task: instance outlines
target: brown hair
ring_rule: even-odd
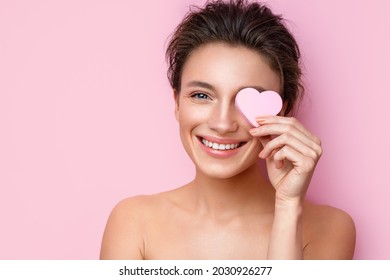
[[[241,45],[257,51],[268,60],[270,67],[280,75],[283,92],[279,93],[287,104],[285,114],[293,112],[297,102],[303,94],[304,89],[301,80],[301,70],[299,65],[300,51],[295,39],[283,23],[283,18],[279,15],[275,15],[266,5],[245,0],[231,0],[227,2],[220,0],[206,1],[204,8],[192,7],[189,12],[175,30],[170,40],[166,53],[168,64],[168,78],[172,87],[176,92],[180,92],[182,69],[191,52],[202,45],[215,42],[222,42],[232,45]]]

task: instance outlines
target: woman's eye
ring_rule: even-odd
[[[198,99],[206,99],[210,97],[206,94],[204,93],[203,93],[196,93],[191,96]]]

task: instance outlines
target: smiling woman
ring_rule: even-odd
[[[176,95],[176,117],[179,123],[181,139],[186,150],[196,167],[198,171],[211,177],[230,178],[241,173],[257,162],[262,147],[258,139],[251,136],[249,132],[251,127],[241,115],[235,104],[235,95],[243,88],[249,87],[269,89],[280,92],[279,84],[280,80],[278,74],[271,70],[264,60],[256,51],[240,46],[231,46],[224,43],[209,43],[197,48],[188,58],[182,72],[180,93]],[[222,149],[225,144],[232,146],[238,146],[234,149]],[[204,145],[202,141],[207,141],[211,147]],[[204,96],[201,100],[199,94]],[[221,158],[226,160],[217,160]]]
[[[300,82],[299,49],[293,37],[284,25],[281,17],[273,14],[266,6],[254,2],[240,1],[211,1],[203,8],[193,9],[176,29],[171,39],[167,52],[169,66],[168,75],[175,96],[175,115],[179,124],[181,141],[196,169],[195,178],[187,184],[177,189],[153,195],[128,198],[119,203],[112,212],[108,221],[102,242],[101,259],[349,259],[353,257],[355,238],[354,224],[348,214],[335,208],[309,203],[305,198],[315,167],[322,154],[321,142],[296,119],[291,116],[302,91]],[[249,87],[259,91],[270,90],[278,92],[283,100],[283,107],[279,116],[258,116],[258,127],[253,127],[236,106],[236,96],[239,91]],[[259,163],[265,159],[268,178],[263,177]]]

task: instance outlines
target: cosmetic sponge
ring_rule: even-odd
[[[238,109],[251,124],[251,126],[258,127],[258,123],[256,121],[256,117],[272,115],[276,115],[280,112],[282,108],[283,102],[280,96],[277,92],[268,90],[260,92],[253,88],[244,88],[238,92],[236,96],[235,103]]]

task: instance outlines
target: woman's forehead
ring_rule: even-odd
[[[181,80],[184,87],[188,85],[194,85],[194,81],[205,83],[213,87],[252,86],[279,91],[280,83],[280,79],[278,74],[272,70],[267,61],[262,55],[255,51],[243,46],[235,46],[219,43],[211,43],[202,46],[194,50],[188,58],[183,68]]]

